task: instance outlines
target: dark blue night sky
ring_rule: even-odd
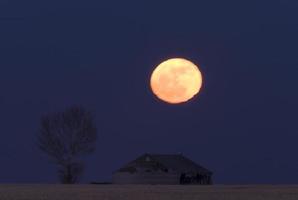
[[[180,152],[213,171],[215,183],[234,184],[243,183],[298,183],[298,89],[298,4],[296,0],[259,0],[241,1],[237,0],[149,1],[124,1],[118,0],[94,1],[72,0],[48,1],[0,0],[0,182],[57,182],[55,166],[48,163],[48,159],[37,149],[35,144],[41,116],[46,113],[61,110],[72,105],[83,105],[96,114],[96,121],[99,131],[99,139],[96,153],[87,158],[88,165],[83,182],[110,180],[112,172],[128,161],[143,153],[176,153]],[[155,66],[164,60],[172,57],[183,57],[191,60],[199,65],[204,76],[204,86],[199,96],[186,104],[176,105],[169,105],[156,99],[150,90],[149,83],[150,75]]]

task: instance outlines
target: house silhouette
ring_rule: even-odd
[[[197,164],[193,161],[189,159],[181,154],[170,155],[156,154],[145,154],[141,156],[125,165],[118,170],[113,173],[112,180],[112,184],[187,184],[204,185],[208,185],[212,184],[212,172],[205,168]]]

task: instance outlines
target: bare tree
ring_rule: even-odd
[[[49,156],[52,162],[54,162],[58,167],[58,174],[62,183],[71,184],[78,182],[84,170],[84,162],[82,161],[82,157],[91,153],[94,152],[96,143],[97,131],[92,114],[80,106],[74,106],[62,112],[59,112],[46,115],[41,118],[41,124],[38,139],[38,147]]]

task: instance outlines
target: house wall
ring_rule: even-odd
[[[171,185],[180,184],[180,174],[175,173],[155,172],[138,172],[134,173],[124,172],[117,172],[113,174],[112,179],[112,183],[115,184],[167,184]]]

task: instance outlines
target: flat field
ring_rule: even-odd
[[[298,200],[298,186],[288,186],[284,185],[278,186],[256,185],[240,186],[223,186],[219,185],[211,186],[174,186],[144,185],[41,185],[0,185],[0,200],[160,200],[239,200]]]

